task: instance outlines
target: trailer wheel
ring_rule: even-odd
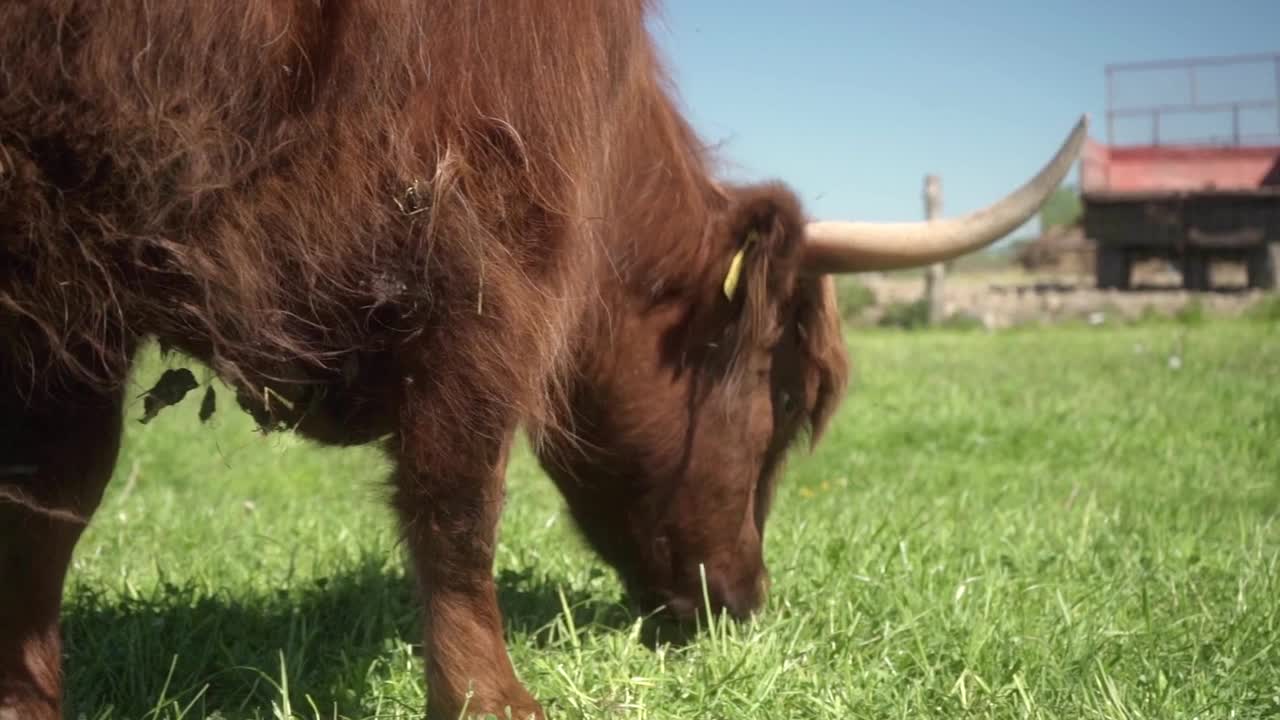
[[[1185,290],[1201,292],[1210,290],[1210,276],[1211,256],[1200,252],[1190,251],[1182,258],[1182,283]]]
[[[1249,251],[1246,259],[1247,277],[1248,288],[1269,290],[1276,288],[1276,271],[1275,262],[1267,244],[1263,244]]]
[[[1098,249],[1096,255],[1096,282],[1099,289],[1115,289],[1126,290],[1130,287],[1131,265],[1131,259],[1125,249],[1102,245]]]

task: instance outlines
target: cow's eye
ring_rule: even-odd
[[[790,414],[794,408],[794,404],[792,396],[787,391],[779,391],[779,403],[784,414]]]

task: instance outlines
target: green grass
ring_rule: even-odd
[[[524,452],[515,460],[497,557],[498,582],[516,671],[557,718],[1261,718],[1280,710],[1280,324],[1243,321],[1113,328],[1026,329],[1003,333],[863,331],[850,336],[857,377],[849,399],[816,454],[793,459],[769,528],[767,553],[774,583],[767,611],[752,625],[720,625],[687,647],[646,648],[614,577],[577,539],[556,493]],[[414,718],[424,701],[413,590],[383,497],[386,462],[371,450],[322,450],[284,436],[257,437],[225,393],[209,427],[197,422],[198,392],[145,427],[132,421],[113,487],[76,556],[66,604],[71,718]],[[153,360],[137,378],[147,384],[160,374]]]

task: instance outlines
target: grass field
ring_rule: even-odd
[[[514,462],[496,566],[516,671],[556,718],[1254,718],[1280,715],[1280,324],[1235,320],[1218,324],[1021,330],[997,333],[863,331],[849,338],[857,377],[850,396],[818,452],[792,461],[769,527],[766,551],[774,583],[767,611],[752,625],[720,624],[687,647],[646,648],[614,577],[577,539],[556,493],[524,452]],[[136,423],[142,407],[131,407],[127,440],[110,494],[77,552],[66,608],[70,718],[410,718],[424,705],[416,608],[384,494],[385,461],[372,451],[319,449],[284,435],[258,436],[225,394],[209,427],[196,421],[199,392],[146,426]],[[137,378],[149,385],[160,373],[153,359]]]

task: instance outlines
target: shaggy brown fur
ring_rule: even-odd
[[[763,598],[763,523],[784,451],[807,424],[816,435],[843,390],[847,370],[830,281],[799,273],[804,215],[782,186],[722,187],[712,179],[710,156],[680,116],[644,25],[646,2],[573,0],[312,2],[259,0],[247,3],[35,0],[0,6],[0,436],[1,485],[0,622],[0,714],[52,719],[61,707],[56,607],[70,549],[108,479],[119,437],[120,394],[134,350],[148,336],[202,360],[238,389],[240,403],[266,427],[288,426],[327,443],[360,443],[383,437],[396,461],[395,499],[423,592],[430,716],[454,718],[472,687],[474,712],[541,712],[509,668],[491,574],[492,549],[510,440],[520,423],[536,431],[543,460],[589,539],[619,571],[636,601],[688,616],[704,564],[714,605],[744,616]],[[746,260],[738,292],[725,299],[720,284],[740,249]]]
[[[438,325],[458,311],[493,316],[518,333],[514,355],[484,343],[466,353],[471,360],[533,392],[560,356],[568,324],[582,303],[596,244],[584,219],[602,214],[594,182],[623,96],[645,79],[640,3],[532,2],[498,12],[476,3],[251,3],[244,7],[199,3],[85,3],[62,1],[10,4],[3,9],[0,180],[3,330],[32,385],[73,375],[106,388],[125,379],[124,346],[133,335],[158,334],[210,360],[218,371],[248,384],[283,373],[279,358],[295,359],[319,378],[336,376],[352,354],[384,351],[410,330]],[[537,415],[542,397],[516,392],[506,400]],[[79,347],[91,349],[92,362],[77,362]]]

